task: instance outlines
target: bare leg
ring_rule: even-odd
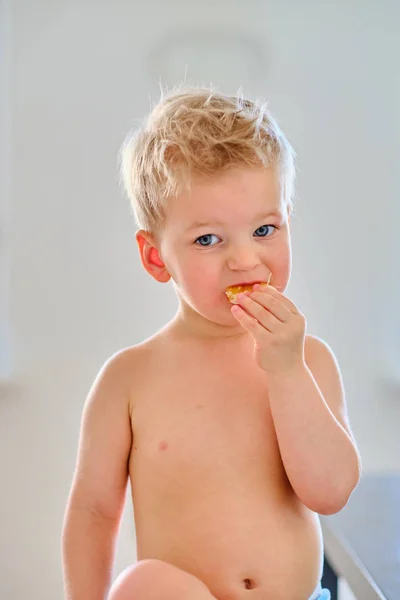
[[[168,563],[154,559],[145,559],[124,570],[114,582],[111,588],[108,600],[216,600],[204,583],[194,576]]]

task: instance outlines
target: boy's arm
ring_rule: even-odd
[[[128,367],[127,351],[122,351],[109,359],[99,372],[90,390],[83,409],[76,467],[66,509],[62,535],[62,553],[65,596],[66,600],[105,600],[110,586],[115,552],[115,544],[125,499],[125,495],[129,473],[128,464],[132,440],[132,431],[130,421],[128,375],[132,371]]]
[[[337,362],[331,350],[322,340],[312,336],[307,336],[305,346],[305,364],[284,375],[277,377],[269,376],[269,392],[271,409],[283,463],[290,482],[295,492],[302,502],[316,513],[328,515],[338,512],[344,507],[361,476],[361,459],[348,422],[342,379]]]

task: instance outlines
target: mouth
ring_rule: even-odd
[[[261,281],[253,281],[251,282],[242,282],[233,284],[230,286],[229,286],[230,288],[235,287],[251,286],[257,284],[262,284],[267,282]]]
[[[244,292],[251,292],[252,288],[255,283],[259,283],[264,285],[268,285],[264,282],[255,281],[253,282],[245,282],[236,284],[225,289],[225,295],[231,303],[236,304],[237,302],[236,298],[239,293]]]
[[[272,275],[272,273],[270,273],[268,279],[268,281],[259,281],[259,280],[248,282],[242,282],[233,284],[227,287],[232,288],[243,287],[252,286],[256,284],[260,284],[269,285]]]
[[[236,299],[237,295],[241,292],[251,292],[253,285],[258,284],[264,285],[268,285],[271,279],[271,274],[270,274],[267,282],[263,281],[242,282],[226,287],[225,294],[227,298],[231,303],[235,304],[237,303]]]

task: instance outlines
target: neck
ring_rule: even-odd
[[[199,342],[209,343],[215,346],[219,346],[237,344],[247,344],[251,338],[239,323],[232,325],[225,325],[211,321],[207,319],[189,307],[181,304],[177,313],[171,324],[174,331],[182,338]]]

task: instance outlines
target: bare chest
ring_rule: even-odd
[[[221,476],[242,477],[244,472],[250,477],[258,478],[261,472],[265,473],[266,463],[280,467],[279,452],[269,404],[266,376],[249,357],[234,357],[230,358],[211,355],[206,360],[172,353],[170,355],[148,360],[142,371],[132,412],[133,436],[134,440],[133,455],[138,464],[146,464],[153,474],[159,473],[160,478],[179,473],[180,481],[201,481],[213,475],[217,481]]]

